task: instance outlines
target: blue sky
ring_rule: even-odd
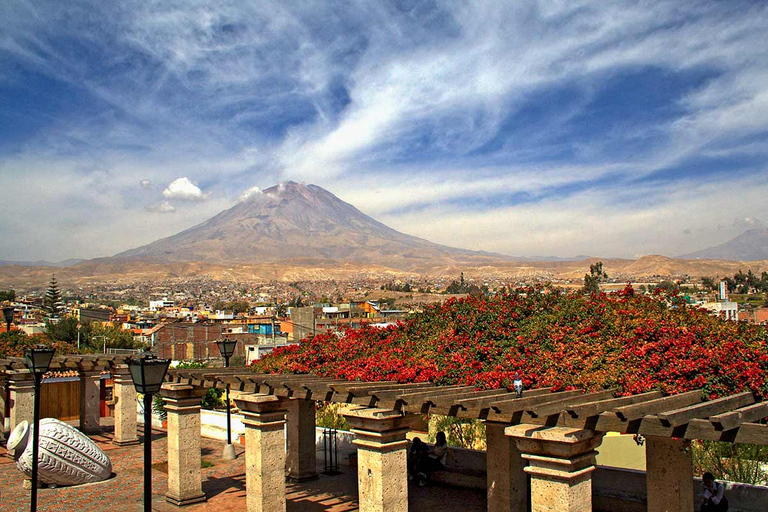
[[[0,259],[60,259],[110,255],[180,231],[234,205],[245,195],[287,179],[318,184],[396,229],[445,244],[522,256],[588,254],[602,256],[677,255],[720,243],[768,220],[768,5],[762,2],[581,2],[577,1],[439,2],[422,0],[308,2],[226,1],[55,2],[12,0],[0,4],[0,236]]]

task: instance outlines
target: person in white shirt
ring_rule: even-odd
[[[716,482],[712,473],[707,472],[702,476],[703,484],[701,496],[703,500],[701,507],[701,512],[728,512],[728,501],[724,494],[725,487],[723,483]]]

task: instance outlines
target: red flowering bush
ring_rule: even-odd
[[[276,351],[255,364],[256,371],[301,373],[311,372],[328,377],[353,380],[413,382],[430,381],[440,384],[464,384],[483,389],[509,386],[517,370],[527,387],[550,386],[560,389],[580,387],[592,390],[614,387],[627,395],[658,389],[671,394],[703,387],[712,398],[748,389],[763,397],[768,397],[768,362],[767,333],[764,327],[724,321],[704,311],[675,304],[673,296],[639,297],[629,286],[619,294],[573,295],[549,288],[529,288],[489,298],[469,297],[431,306],[399,324],[382,329],[368,327],[318,335],[297,345]]]

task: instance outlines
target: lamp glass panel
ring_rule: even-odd
[[[5,307],[3,308],[3,312],[4,318],[6,323],[11,323],[13,320],[14,307]]]
[[[168,360],[153,360],[151,361],[145,361],[143,369],[144,375],[144,385],[146,393],[155,393],[159,391],[165,377],[170,361]]]
[[[136,391],[140,393],[144,393],[142,365],[140,361],[131,360],[129,364],[129,368],[132,380],[133,380]]]
[[[30,348],[25,353],[25,364],[34,374],[43,374],[47,372],[49,368],[56,349],[40,348]]]
[[[227,358],[231,357],[234,353],[237,344],[237,340],[232,340],[226,339],[221,341],[216,342],[218,346],[220,352],[222,356]]]

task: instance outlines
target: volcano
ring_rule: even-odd
[[[427,264],[479,264],[502,261],[504,257],[494,254],[439,245],[420,238],[399,232],[366,215],[321,187],[288,181],[264,190],[200,224],[177,234],[119,254],[115,258],[162,262],[242,263],[277,262],[286,260],[323,261],[333,260],[379,265],[404,270]]]

